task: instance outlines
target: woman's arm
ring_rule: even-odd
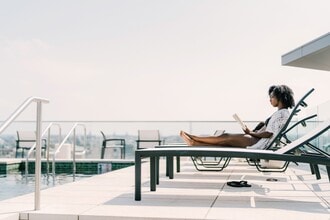
[[[266,131],[259,132],[251,131],[247,128],[244,131],[245,133],[257,138],[270,138],[273,134],[273,133]]]

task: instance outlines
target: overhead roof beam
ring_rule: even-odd
[[[320,70],[330,71],[330,32],[312,41],[305,44],[298,48],[287,53],[282,56],[282,65],[313,69]]]

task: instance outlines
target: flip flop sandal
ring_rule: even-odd
[[[228,184],[226,185],[233,187],[251,187],[251,185],[246,182],[248,181],[231,181],[226,183]]]

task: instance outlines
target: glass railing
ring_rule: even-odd
[[[100,152],[103,138],[100,131],[104,132],[108,138],[124,138],[126,141],[126,158],[133,158],[137,138],[138,130],[159,130],[163,143],[181,142],[181,139],[178,134],[181,129],[191,133],[207,135],[212,134],[218,129],[225,129],[229,132],[240,132],[240,127],[236,122],[230,121],[78,121],[86,126],[87,133],[86,158],[100,158]],[[16,134],[16,130],[36,130],[32,121],[16,121],[0,136],[0,157],[7,157],[12,158],[15,156]],[[61,125],[62,138],[67,134],[72,126],[77,121],[52,121]],[[51,148],[58,144],[58,130],[54,129],[51,133],[50,144]],[[83,134],[77,131],[76,137],[77,139],[77,145],[83,146]],[[51,122],[47,121],[44,121],[43,127],[45,127]],[[248,125],[253,126],[257,122],[247,122]],[[120,152],[112,152],[113,156],[117,156],[115,154]],[[69,138],[69,142],[73,142]]]
[[[85,149],[81,149],[85,152],[84,158],[100,158],[102,141],[103,140],[100,131],[102,131],[110,138],[124,138],[126,141],[126,158],[133,158],[136,147],[136,143],[138,130],[159,130],[163,143],[177,143],[182,141],[179,135],[180,129],[193,134],[204,135],[208,135],[213,134],[216,130],[223,129],[230,133],[241,133],[240,125],[235,121],[78,121],[85,124],[87,132],[87,143]],[[35,121],[14,121],[0,137],[0,158],[15,158],[16,130],[35,130]],[[318,114],[318,117],[313,119],[313,121],[309,121],[306,127],[299,126],[291,131],[289,135],[292,139],[296,139],[316,126],[320,122],[330,118],[330,101],[316,107],[309,107],[304,111],[299,113],[299,117],[294,117],[293,122],[305,117],[314,114]],[[318,146],[325,151],[330,152],[330,130],[313,142]],[[72,126],[76,121],[52,121],[52,122],[60,124],[62,132],[62,138],[67,134]],[[59,133],[58,129],[51,130],[50,148],[53,148],[59,141]],[[76,135],[78,148],[84,145],[84,135],[78,131]],[[258,122],[256,121],[246,121],[247,125],[252,129]],[[110,152],[111,157],[120,157],[119,149],[118,152]],[[43,121],[43,128],[45,128],[51,121]],[[73,142],[69,138],[69,142]]]
[[[179,131],[182,130],[195,134],[202,135],[210,135],[219,129],[224,129],[230,133],[241,133],[240,125],[234,121],[79,121],[79,123],[83,123],[86,127],[87,133],[87,143],[83,150],[81,147],[84,146],[84,136],[83,132],[77,131],[76,137],[77,149],[81,149],[85,152],[84,158],[100,158],[103,137],[101,135],[100,131],[104,132],[108,138],[122,138],[126,140],[126,159],[132,159],[136,148],[136,143],[138,130],[151,130],[155,129],[160,131],[161,139],[164,144],[169,143],[174,143],[183,142],[179,136]],[[0,150],[0,158],[15,158],[16,130],[34,130],[33,121],[18,121],[13,123],[1,137]],[[312,128],[315,127],[318,122],[314,121],[310,121],[305,129],[301,126],[300,126],[290,132],[289,136],[294,140]],[[56,123],[60,124],[62,129],[62,136],[64,137],[72,126],[77,121],[56,121]],[[58,144],[58,130],[54,129],[51,133],[50,142],[50,151],[54,150],[54,146]],[[317,140],[317,145],[322,146],[322,149],[328,150],[324,144],[329,142],[329,133],[328,133]],[[120,158],[120,154],[119,150],[114,149],[110,152],[106,152],[105,158]],[[247,121],[246,123],[251,129],[259,122],[255,121]],[[51,122],[45,121],[43,125],[45,126]],[[72,140],[68,139],[68,143],[72,143]]]
[[[306,109],[305,114],[311,115],[313,114],[317,114],[317,121],[320,122],[330,119],[330,101],[328,101],[326,102],[321,104],[315,107],[309,108]],[[330,153],[330,130],[326,131],[321,137],[316,139],[314,142],[314,144],[315,144],[321,148],[323,150],[329,153]],[[312,128],[312,126],[309,126],[308,129],[301,129],[296,132],[298,133],[303,133]]]

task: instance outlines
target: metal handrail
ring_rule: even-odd
[[[35,203],[35,210],[39,210],[40,208],[40,193],[41,171],[41,129],[42,123],[41,125],[42,119],[42,103],[49,103],[49,100],[47,99],[42,98],[38,97],[31,97],[27,99],[14,111],[14,112],[8,119],[4,121],[0,128],[0,134],[26,109],[32,102],[37,102],[36,123],[36,151],[35,172],[35,199],[34,197]]]
[[[86,126],[83,124],[79,123],[75,123],[72,127],[68,134],[66,136],[62,141],[56,150],[53,155],[52,168],[53,177],[55,178],[55,166],[56,154],[59,153],[59,152],[62,147],[66,142],[72,133],[73,133],[73,154],[72,152],[73,158],[73,175],[75,178],[76,168],[76,164],[75,157],[76,151],[75,153],[76,143],[76,127],[78,126],[82,126],[84,129],[84,147],[86,147]]]
[[[56,126],[59,128],[59,144],[61,141],[61,128],[60,124],[51,122],[44,130],[42,134],[41,135],[41,139],[48,131],[47,146],[47,150],[46,154],[47,162],[47,173],[49,173],[49,152],[50,134],[50,129],[51,127]],[[25,174],[27,177],[28,173],[28,166],[29,158],[31,154],[34,150],[36,146],[36,142],[29,150],[27,154],[27,155],[25,163]]]
[[[49,103],[49,100],[47,99],[36,97],[31,97],[27,99],[15,110],[15,112],[8,117],[7,120],[4,121],[0,128],[0,135],[18,116],[33,102],[37,102]]]

